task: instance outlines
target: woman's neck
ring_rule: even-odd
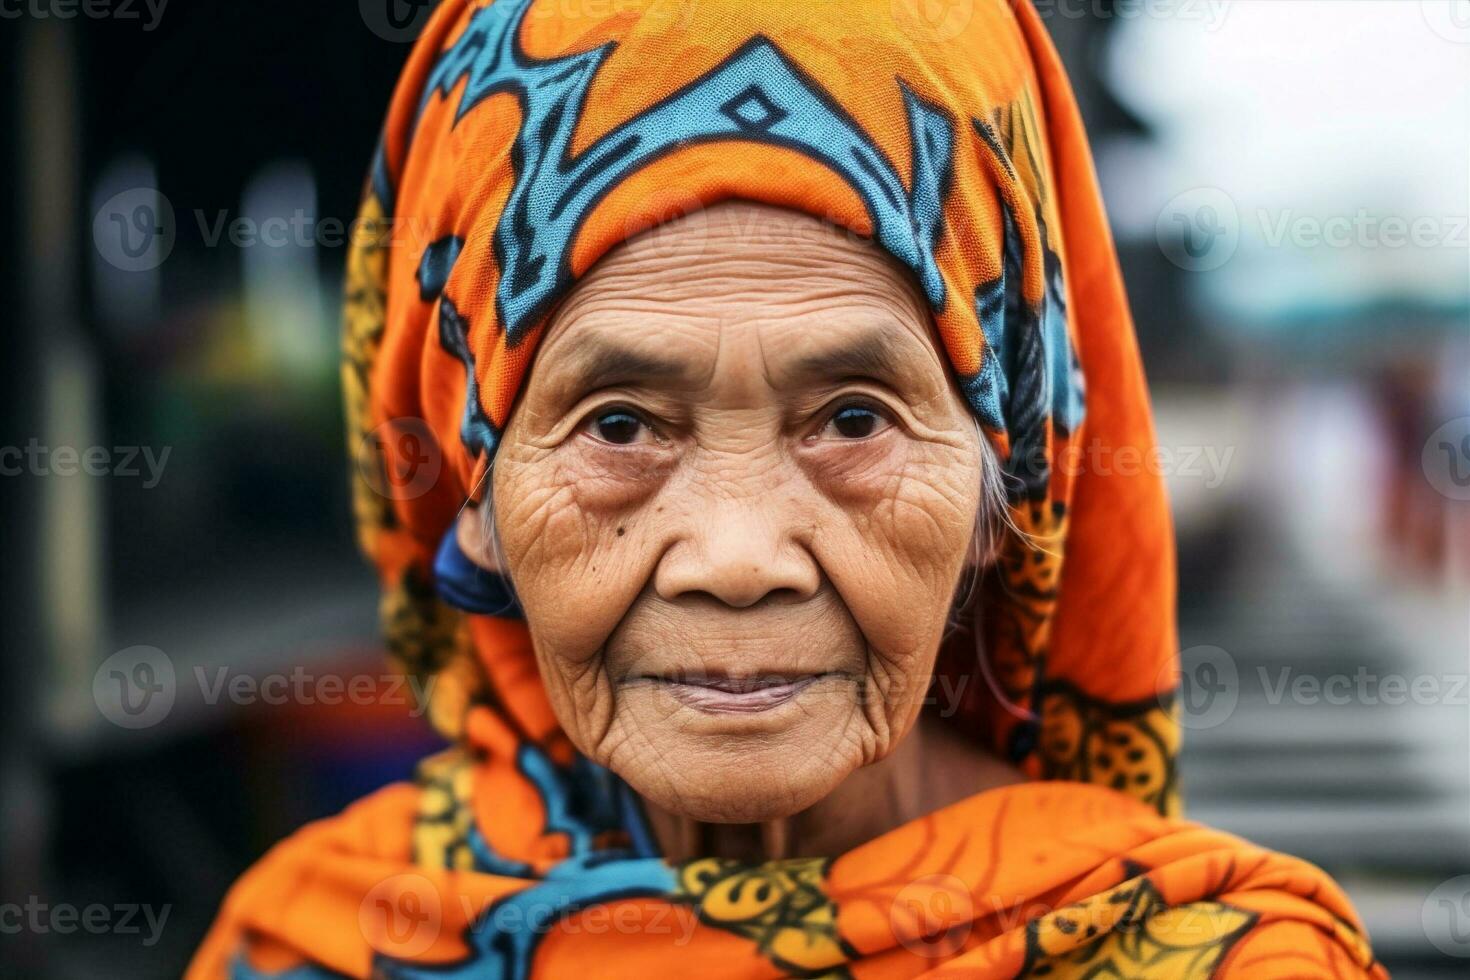
[[[817,804],[790,817],[759,824],[715,824],[698,822],[661,809],[645,799],[650,826],[665,857],[671,861],[700,857],[724,857],[752,863],[785,858],[835,855],[845,852],[924,815],[985,790],[1023,781],[1025,777],[967,740],[942,721],[925,713],[893,753],[878,763],[857,770]]]

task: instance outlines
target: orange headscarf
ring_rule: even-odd
[[[933,21],[922,1],[445,0],[419,39],[393,99],[349,261],[345,376],[361,541],[381,571],[389,644],[404,668],[435,677],[431,717],[459,748],[424,763],[418,785],[392,787],[285,842],[235,888],[191,972],[195,977],[347,974],[416,977],[645,974],[909,976],[936,968],[962,975],[1354,976],[1378,972],[1345,898],[1317,869],[1177,820],[1173,548],[1138,352],[1083,130],[1064,73],[1029,0],[964,0]],[[911,272],[926,298],[957,382],[1005,465],[1014,523],[976,605],[978,622],[942,650],[938,672],[967,682],[960,720],[981,744],[1043,781],[982,793],[839,856],[749,866],[711,858],[672,866],[659,859],[624,785],[574,752],[547,703],[524,624],[513,615],[465,614],[440,600],[434,558],[465,500],[476,500],[551,309],[601,255],[639,231],[730,197],[799,209],[872,239]]]

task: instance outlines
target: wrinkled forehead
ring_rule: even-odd
[[[775,388],[793,388],[834,377],[862,376],[895,382],[912,372],[942,373],[945,369],[932,317],[911,274],[870,240],[808,214],[745,201],[729,201],[662,225],[614,248],[579,281],[552,316],[530,375],[530,385],[590,389],[598,384],[653,383],[672,388],[709,388],[720,371],[754,372]]]

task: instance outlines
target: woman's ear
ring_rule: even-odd
[[[456,525],[456,538],[461,551],[478,567],[497,574],[503,574],[495,537],[493,508],[485,504],[477,506],[466,506],[459,515]]]

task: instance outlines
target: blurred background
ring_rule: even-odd
[[[427,5],[421,0],[185,4],[27,0],[0,5],[1,130],[0,295],[6,299],[0,489],[5,664],[0,691],[0,904],[0,975],[55,977],[177,977],[233,878],[286,832],[394,779],[436,745],[411,691],[388,692],[375,619],[376,584],[352,544],[337,376],[337,322],[345,237],[392,85]],[[1182,771],[1189,815],[1323,865],[1351,892],[1382,959],[1398,977],[1464,977],[1470,952],[1470,800],[1470,2],[1459,0],[1035,0],[1069,66],[1090,132],[1136,315],[1178,527],[1186,742]],[[108,693],[123,678],[170,696],[133,704]],[[966,0],[927,0],[924,15],[939,24]]]

